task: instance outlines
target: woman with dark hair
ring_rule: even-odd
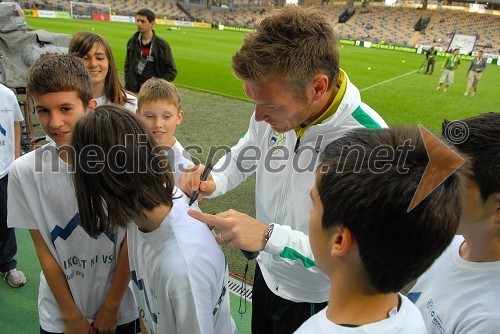
[[[135,113],[137,108],[137,101],[135,96],[125,90],[119,80],[115,62],[110,45],[105,38],[97,34],[89,32],[78,32],[73,37],[70,43],[69,49],[69,53],[81,58],[84,60],[85,66],[90,73],[93,86],[93,98],[97,101],[97,105],[115,103],[123,106],[130,111]]]
[[[127,226],[130,268],[134,292],[147,333],[236,333],[236,328],[230,314],[229,297],[227,285],[227,266],[224,255],[207,225],[190,217],[187,213],[189,209],[188,199],[174,184],[167,157],[157,145],[155,139],[138,117],[116,105],[105,105],[97,107],[79,120],[72,134],[72,143],[74,150],[74,183],[82,226],[89,235],[100,235],[103,231],[110,232],[120,226]]]

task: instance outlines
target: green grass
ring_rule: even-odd
[[[17,230],[18,251],[17,258],[19,268],[23,270],[27,278],[27,283],[20,288],[12,288],[4,281],[0,279],[0,302],[2,305],[2,312],[0,312],[0,333],[5,334],[33,334],[39,332],[38,311],[38,305],[37,300],[41,268],[37,258],[32,240],[27,230]],[[239,302],[239,297],[232,294],[230,294],[231,313],[239,330],[240,334],[250,333],[251,304],[248,304],[247,312],[241,317],[238,312]]]
[[[172,48],[179,74],[174,83],[180,86],[191,87],[234,97],[245,98],[241,83],[233,76],[230,66],[230,58],[242,43],[243,33],[230,31],[221,31],[214,29],[190,28],[181,28],[181,30],[167,30],[167,26],[156,25],[155,30],[158,35],[168,41]],[[27,19],[28,24],[37,29],[42,29],[53,32],[73,34],[78,31],[95,29],[93,32],[103,35],[108,41],[112,47],[118,71],[123,73],[127,42],[137,30],[135,24],[116,22],[109,22],[78,20],[50,20],[38,18]]]
[[[396,51],[349,46],[341,46],[341,66],[348,74],[351,80],[362,92],[362,100],[380,113],[389,124],[422,124],[437,132],[442,118],[455,119],[491,111],[498,111],[500,98],[497,92],[497,84],[500,80],[500,66],[489,65],[480,84],[478,97],[463,96],[466,83],[466,71],[470,63],[465,60],[456,73],[455,82],[447,94],[435,91],[441,71],[442,58],[438,58],[433,76],[413,73],[372,88],[370,86],[386,81],[417,70],[424,60],[424,56]],[[232,73],[230,63],[231,57],[241,44],[245,33],[232,31],[220,31],[215,29],[185,28],[178,30],[169,30],[164,26],[156,25],[156,32],[170,43],[178,68],[179,73],[175,83],[180,86],[246,100],[241,83]],[[98,22],[78,20],[28,19],[28,23],[34,28],[63,33],[73,33],[80,30],[89,30],[93,27],[94,31],[105,36],[112,46],[118,70],[122,73],[127,41],[136,30],[135,25],[130,23]]]
[[[348,74],[351,80],[361,91],[362,100],[379,112],[390,125],[401,124],[421,124],[437,132],[443,119],[458,119],[486,112],[499,111],[500,99],[497,91],[500,80],[500,66],[489,65],[483,76],[477,97],[463,96],[466,80],[465,73],[470,63],[464,62],[456,74],[455,81],[448,93],[435,91],[439,78],[442,59],[438,59],[434,76],[415,74],[422,63],[424,56],[394,51],[348,46],[340,47],[341,55],[341,66]],[[173,50],[179,73],[175,83],[180,87],[186,114],[183,122],[176,132],[176,136],[184,146],[197,145],[203,148],[203,152],[192,155],[204,163],[210,146],[233,145],[245,133],[253,107],[244,94],[241,82],[233,76],[230,64],[231,56],[240,46],[245,33],[210,29],[181,28],[183,30],[167,30],[165,26],[156,26],[157,33],[169,42]],[[37,326],[38,316],[36,310],[39,264],[27,231],[20,231],[18,260],[20,268],[28,273],[28,284],[20,289],[12,289],[4,282],[0,282],[0,301],[5,309],[0,314],[0,327],[4,333],[35,333]],[[136,30],[135,24],[78,20],[36,19],[26,19],[33,28],[55,32],[72,34],[81,30],[92,30],[105,36],[112,46],[118,70],[122,73],[127,41]],[[230,193],[215,199],[203,201],[201,207],[206,213],[218,212],[232,208],[254,215],[254,179],[250,178]],[[244,260],[239,250],[225,250],[231,271],[243,276]],[[249,333],[247,328],[239,333]],[[248,276],[253,278],[253,269]]]

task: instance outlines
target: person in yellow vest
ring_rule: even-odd
[[[438,86],[436,89],[436,91],[440,90],[444,82],[446,84],[444,92],[448,92],[448,87],[453,83],[455,70],[459,67],[460,63],[459,53],[459,49],[454,49],[452,55],[448,56],[445,61],[443,65],[443,72],[440,78]]]

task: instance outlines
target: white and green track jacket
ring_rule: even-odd
[[[231,150],[217,162],[212,172],[216,186],[216,191],[211,197],[219,196],[231,190],[253,173],[256,172],[256,219],[267,224],[275,224],[273,233],[266,246],[257,259],[264,278],[270,290],[280,297],[296,302],[318,303],[328,301],[330,285],[328,278],[316,266],[310,246],[308,236],[309,211],[312,206],[310,195],[315,179],[315,173],[319,155],[326,145],[353,129],[363,127],[372,129],[388,127],[383,119],[372,109],[361,101],[359,91],[345,75],[347,86],[344,96],[336,112],[321,123],[313,126],[307,130],[298,143],[297,136],[294,130],[283,133],[276,133],[266,122],[256,122],[253,114],[247,132]]]

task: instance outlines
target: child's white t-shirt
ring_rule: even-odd
[[[97,239],[90,237],[81,226],[75,192],[70,173],[71,167],[59,158],[55,144],[51,142],[17,159],[13,165],[9,174],[8,195],[8,226],[12,228],[34,229],[39,231],[51,253],[65,275],[75,304],[91,324],[94,319],[109,291],[126,232],[126,228],[118,228],[116,232],[110,235],[101,234]],[[64,331],[64,323],[57,303],[42,272],[40,276],[38,303],[40,326],[47,331],[60,333]],[[129,323],[138,317],[137,306],[130,284],[124,294],[119,312],[118,325]]]
[[[178,179],[181,173],[183,173],[189,166],[192,162],[190,154],[187,152],[177,139],[175,139],[175,143],[167,152],[167,154],[170,166],[173,173],[174,181],[175,186],[178,186]]]
[[[126,93],[126,97],[130,101],[125,103],[124,107],[130,111],[135,114],[137,109],[137,98],[134,96],[128,93]],[[94,99],[97,103],[97,106],[111,104],[111,100],[110,102],[105,95]]]
[[[460,255],[460,248],[464,240],[463,236],[455,236],[451,244],[433,264],[419,279],[407,295],[409,299],[413,301],[422,314],[428,333],[500,333],[500,261],[486,262],[472,262],[463,260]]]
[[[0,178],[3,178],[8,172],[15,159],[15,145],[14,126],[14,122],[20,122],[24,120],[15,94],[10,89],[5,86],[0,84]]]
[[[188,198],[184,196],[174,200],[173,207],[157,229],[148,233],[141,232],[134,223],[130,222],[128,228],[129,259],[134,291],[139,307],[139,311],[148,333],[188,334],[206,333],[223,334],[236,332],[236,328],[230,314],[229,293],[227,286],[227,264],[223,253],[207,225],[190,217],[187,213],[189,208],[187,204]],[[174,198],[183,194],[176,187]]]
[[[401,305],[397,313],[383,320],[376,322],[356,327],[351,327],[339,325],[334,323],[327,318],[326,313],[327,307],[326,307],[306,321],[294,334],[330,334],[332,333],[347,334],[423,334],[427,333],[420,313],[413,303],[403,295],[399,294],[401,301]]]

